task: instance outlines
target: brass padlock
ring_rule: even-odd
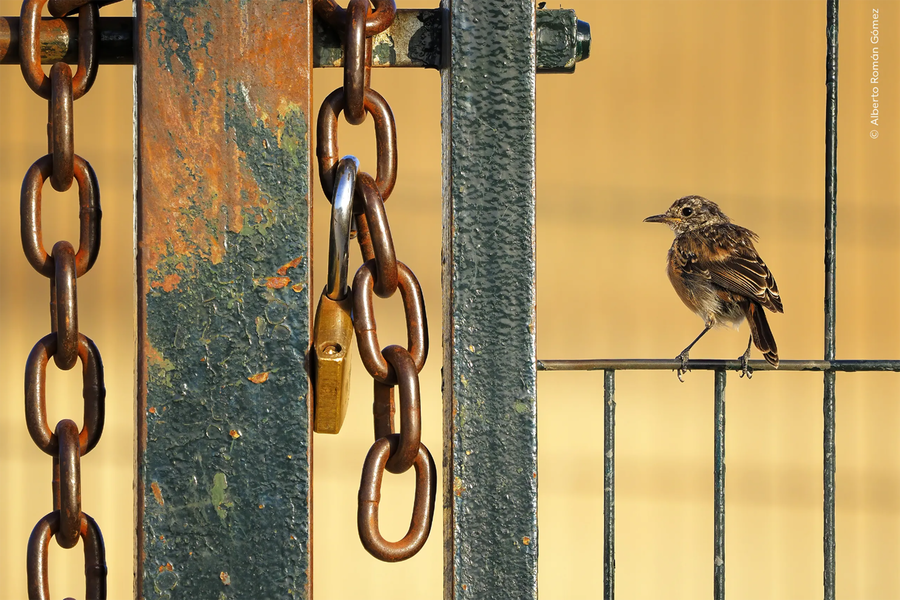
[[[349,240],[352,218],[352,207],[358,163],[356,157],[346,156],[337,164],[332,204],[327,283],[319,301],[315,317],[313,342],[315,358],[313,366],[314,386],[314,432],[338,434],[346,415],[349,400],[350,350],[352,344],[353,326],[351,316],[352,300],[347,283],[349,256]]]
[[[315,317],[314,328],[315,371],[314,410],[314,432],[338,434],[346,415],[349,399],[349,389],[351,362],[350,353],[352,344],[353,326],[351,318],[352,296],[348,294],[341,300],[334,300],[323,293],[320,298]]]

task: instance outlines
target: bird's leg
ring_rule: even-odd
[[[752,343],[752,334],[748,343],[747,349],[739,359],[741,362],[741,371],[740,375],[742,378],[745,374],[748,379],[752,378],[752,370],[749,366],[748,362],[750,354]]]
[[[678,380],[683,382],[681,376],[688,371],[689,350],[712,328],[712,322],[707,322],[703,331],[676,357],[676,360],[681,359],[681,366],[677,371]]]

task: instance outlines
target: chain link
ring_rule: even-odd
[[[373,0],[372,4],[374,8],[367,16],[365,27],[365,37],[371,37],[385,31],[392,23],[396,14],[396,5],[394,0]],[[316,15],[323,19],[336,30],[342,31],[347,24],[347,10],[341,7],[333,0],[314,0],[314,10]],[[368,11],[368,2],[366,6]]]
[[[41,56],[39,35],[42,9],[47,4],[47,0],[25,0],[22,6],[20,24],[20,52],[21,70],[26,81],[33,91],[45,99],[50,99],[51,91],[51,80],[44,73],[41,67]],[[77,100],[90,90],[96,77],[99,34],[99,7],[91,2],[79,10],[79,29],[78,68],[73,78],[73,100]]]
[[[49,600],[48,555],[50,538],[58,533],[60,526],[60,514],[56,510],[47,514],[36,524],[28,541],[26,568],[28,581],[27,586],[29,600]],[[82,511],[79,521],[78,533],[84,547],[85,581],[85,596],[88,600],[105,599],[107,595],[107,568],[105,562],[105,551],[100,530],[94,519]]]
[[[374,283],[375,259],[365,262],[358,270],[352,284],[354,304],[353,313],[354,328],[357,335],[359,352],[363,363],[368,372],[376,381],[389,385],[396,385],[397,380],[393,370],[384,356],[378,340],[377,325],[374,316]],[[411,356],[418,373],[422,370],[427,357],[428,345],[427,322],[423,296],[418,282],[411,270],[398,260],[397,264],[399,277],[398,286],[403,301],[407,332],[408,352]]]
[[[55,272],[55,267],[51,256],[46,252],[42,237],[41,212],[43,182],[51,175],[53,168],[52,155],[46,155],[31,165],[25,176],[22,187],[20,213],[21,233],[24,253],[30,264],[41,274],[51,278]],[[80,226],[79,247],[75,256],[76,276],[81,277],[92,267],[99,253],[101,214],[99,200],[99,187],[94,171],[88,162],[75,154],[74,159],[74,177],[79,189],[79,216]]]
[[[51,332],[36,343],[26,361],[24,394],[26,427],[38,448],[52,457],[52,510],[36,524],[29,539],[27,555],[27,586],[29,599],[49,599],[48,546],[51,535],[62,548],[72,548],[81,540],[84,546],[86,598],[106,599],[106,577],[105,550],[99,525],[81,509],[81,459],[99,443],[105,420],[105,391],[102,360],[95,343],[79,331],[77,303],[77,279],[90,270],[99,255],[101,210],[98,181],[90,164],[74,152],[73,102],[89,91],[97,75],[99,6],[110,0],[49,0],[49,11],[57,18],[78,10],[79,32],[78,66],[74,77],[67,63],[59,62],[51,66],[49,78],[41,69],[40,36],[41,13],[48,0],[26,0],[22,5],[19,36],[21,68],[25,81],[34,92],[48,101],[48,154],[35,161],[25,175],[21,191],[20,218],[22,244],[25,257],[35,270],[50,280]],[[78,186],[80,234],[78,250],[67,240],[56,241],[48,255],[43,242],[41,212],[43,183],[49,178],[53,189],[64,193],[75,181]],[[79,360],[82,364],[83,423],[80,431],[74,420],[62,419],[53,430],[47,420],[46,393],[46,370],[51,355],[58,369],[71,370]]]
[[[52,158],[53,167],[51,177],[51,184],[56,191],[67,191],[71,186],[74,175],[74,151],[73,108],[74,94],[72,73],[68,65],[59,61],[52,66],[50,74],[51,86],[50,111],[48,127],[48,151]]]
[[[399,272],[391,234],[382,197],[377,188],[375,180],[367,173],[360,173],[357,178],[356,190],[364,205],[364,211],[357,216],[357,235],[364,261],[374,260],[376,268],[373,289],[380,298],[388,298],[394,294],[399,284]]]
[[[379,509],[381,485],[387,462],[399,444],[399,434],[392,434],[376,441],[369,450],[365,460],[361,478],[357,519],[360,538],[363,545],[373,556],[386,562],[398,562],[414,556],[424,545],[429,535],[433,516],[437,482],[436,467],[432,457],[426,446],[420,442],[414,464],[416,480],[413,514],[407,534],[398,542],[388,542],[379,532]]]
[[[365,38],[365,26],[369,3],[368,0],[350,0],[347,12],[347,24],[344,36],[345,44],[344,71],[345,117],[350,125],[358,125],[364,122],[366,117],[364,102],[365,91],[369,87],[371,75],[371,63],[372,43],[371,38]]]
[[[384,202],[388,199],[396,182],[397,166],[396,132],[393,115],[387,102],[382,96],[372,89],[366,89],[364,99],[364,106],[367,113],[372,115],[375,127],[377,158],[376,185]],[[337,131],[338,115],[345,109],[345,90],[338,88],[326,97],[320,109],[317,122],[317,152],[321,185],[326,197],[331,198],[333,194],[334,176],[340,155],[337,140]]]
[[[422,548],[430,532],[434,510],[437,475],[433,457],[421,440],[420,394],[418,374],[425,364],[428,350],[427,320],[421,288],[413,272],[396,257],[384,203],[395,187],[397,170],[397,149],[394,117],[386,100],[369,86],[372,55],[372,37],[390,27],[396,12],[394,0],[373,0],[371,11],[368,0],[351,0],[347,9],[340,8],[333,0],[315,0],[314,12],[344,36],[344,86],[331,93],[323,102],[317,121],[317,152],[321,185],[326,197],[332,198],[339,155],[337,137],[338,115],[343,111],[347,121],[355,125],[364,122],[367,114],[372,115],[375,128],[377,155],[376,178],[365,172],[357,172],[354,200],[357,236],[364,262],[352,282],[353,323],[362,362],[374,380],[373,413],[375,440],[366,457],[361,476],[357,522],[360,539],[367,551],[380,560],[394,562],[411,558]],[[415,468],[416,488],[412,519],[407,533],[399,542],[387,542],[380,533],[378,520],[381,486],[385,469],[398,475],[411,469]],[[394,346],[380,348],[374,314],[374,297],[391,298],[399,288],[406,317],[408,347]],[[399,386],[400,412],[400,432],[394,430],[394,386]]]

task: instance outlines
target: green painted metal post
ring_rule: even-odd
[[[309,598],[311,594],[310,477],[311,458],[309,385],[304,365],[310,332],[310,190],[311,4],[302,0],[231,2],[226,0],[138,1],[136,28],[138,317],[137,548],[136,596],[146,598]]]
[[[535,6],[532,0],[493,3],[477,0],[444,0],[448,23],[447,51],[442,72],[444,159],[443,323],[444,327],[444,490],[445,598],[522,599],[537,598],[537,472],[535,307]]]

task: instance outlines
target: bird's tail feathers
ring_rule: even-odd
[[[775,340],[762,307],[754,302],[751,302],[747,311],[748,321],[752,338],[754,344],[763,354],[765,360],[777,368],[779,364],[779,359]]]

